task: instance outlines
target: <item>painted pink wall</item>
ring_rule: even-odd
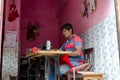
[[[58,31],[58,20],[57,15],[59,11],[61,3],[60,2],[62,1],[58,0],[22,0],[21,5],[21,51],[22,49],[21,55],[25,55],[25,52],[26,48],[31,48],[35,46],[39,47],[41,45],[47,41],[45,40],[50,40],[52,43],[52,48],[58,48],[58,43],[59,45],[58,40],[59,36]],[[40,25],[40,33],[38,37],[35,37],[37,38],[33,41],[30,41],[26,40],[27,26],[29,21],[33,21],[34,23],[34,20],[38,21]]]
[[[84,32],[91,27],[97,23],[102,20],[106,17],[113,11],[114,7],[114,0],[96,0],[97,2],[97,6],[96,11],[92,14],[91,15],[89,11],[89,16],[88,18],[84,17],[82,17],[81,12],[82,8],[81,5],[84,0],[68,0],[68,2],[67,2],[59,15],[59,27],[63,25],[65,23],[70,23],[72,24],[74,28],[74,32],[77,34],[80,34]],[[61,40],[61,39],[59,39],[60,41],[58,42],[61,44],[63,43],[64,39]],[[63,38],[61,35],[61,32],[60,34],[60,38]]]
[[[15,18],[17,19],[11,22],[8,21],[9,10],[10,6],[10,1],[8,0],[6,0],[6,10],[5,23],[5,35],[7,31],[16,31],[17,33],[17,40],[19,40],[19,32],[20,28],[19,30],[20,27],[20,0],[15,0],[15,2],[16,8],[19,14],[19,17],[17,18]]]
[[[9,2],[10,1],[6,1],[6,14],[5,32],[10,30],[17,31],[18,36],[17,37],[18,41],[20,36],[21,43],[21,48],[23,56],[25,54],[25,50],[26,48],[30,48],[34,46],[38,46],[45,42],[47,39],[51,40],[53,49],[54,48],[59,48],[60,43],[64,42],[63,41],[61,38],[61,34],[59,34],[59,27],[62,25],[67,22],[68,22],[72,23],[74,27],[74,31],[78,34],[79,34],[85,31],[90,27],[106,17],[109,13],[112,8],[111,5],[113,4],[113,0],[109,1],[105,0],[98,0],[97,3],[97,10],[93,13],[95,14],[89,14],[89,18],[84,17],[84,19],[81,15],[81,4],[83,0],[68,0],[68,1],[62,9],[63,3],[61,3],[65,1],[57,0],[38,0],[34,1],[26,0],[21,1],[22,3],[21,2],[20,4],[20,0],[17,0],[16,3],[17,9],[20,14],[20,8],[21,10],[21,16],[18,18],[15,21],[11,22],[8,21]],[[35,20],[39,22],[40,26],[40,33],[38,37],[37,37],[35,41],[27,41],[26,39],[26,35],[28,22],[29,20],[33,21]],[[59,21],[59,26],[58,25],[58,19]],[[22,28],[19,30],[20,26]],[[21,17],[21,21],[20,23],[20,18]],[[21,4],[21,9],[20,7]],[[20,32],[20,35],[19,34]]]
[[[0,2],[5,1],[6,4],[5,9],[6,11],[5,11],[5,26],[4,26],[5,28],[4,29],[5,29],[5,34],[4,34],[4,37],[7,31],[16,31],[17,32],[17,40],[19,40],[19,27],[21,26],[19,24],[20,24],[20,17],[19,17],[15,20],[13,22],[10,22],[8,21],[9,9],[10,8],[10,4],[9,3],[10,1],[9,0],[6,0],[7,1],[3,0]],[[20,13],[20,0],[15,0],[16,8],[17,9],[18,13]],[[3,26],[1,26],[2,25],[2,21],[0,21],[0,42],[3,42],[1,40],[2,35],[1,34],[2,34],[2,29],[3,29]],[[1,12],[0,12],[0,18],[1,20],[3,19],[1,17],[3,17],[3,15],[1,14]],[[0,52],[1,52],[1,48],[0,48]],[[2,6],[0,5],[0,7]],[[1,73],[1,70],[0,73]],[[0,10],[0,11],[2,11]],[[1,45],[1,43],[0,44]],[[2,8],[1,8],[2,9]],[[20,15],[20,14],[19,14]]]

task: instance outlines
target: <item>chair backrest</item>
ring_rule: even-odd
[[[84,49],[84,59],[85,63],[89,63],[89,65],[82,71],[92,71],[93,70],[94,62],[94,49],[92,48],[87,48],[89,49]]]

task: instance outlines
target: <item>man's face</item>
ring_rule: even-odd
[[[63,29],[62,31],[62,35],[63,34],[65,38],[69,38],[70,36],[71,34],[72,36],[72,30],[71,29],[69,30]]]

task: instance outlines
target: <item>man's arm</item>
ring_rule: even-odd
[[[74,49],[77,49],[70,54],[67,56],[79,56],[81,52],[82,47],[77,47]]]

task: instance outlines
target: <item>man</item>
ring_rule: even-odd
[[[69,71],[73,66],[76,67],[74,66],[78,66],[84,63],[83,51],[82,47],[83,49],[83,46],[82,39],[78,36],[75,34],[73,34],[73,28],[71,24],[67,23],[61,27],[61,30],[64,36],[67,40],[61,47],[60,50],[67,51],[72,51],[72,53],[66,56],[68,57],[65,58],[68,58],[67,61],[69,58],[70,64],[69,63],[65,63],[60,65],[60,75],[62,75]],[[51,65],[51,71],[50,80],[54,80],[55,75],[55,71],[53,67]],[[61,61],[61,58],[60,59]]]
[[[63,35],[67,40],[62,46],[60,49],[64,51],[72,51],[72,53],[68,55],[67,55],[70,62],[74,67],[77,66],[78,66],[84,63],[83,50],[83,43],[81,38],[75,34],[73,32],[73,28],[71,24],[67,23],[61,27],[61,32],[62,30]],[[60,73],[61,75],[64,74],[69,71],[72,67],[72,66],[66,63],[67,64],[64,64],[60,65]]]

